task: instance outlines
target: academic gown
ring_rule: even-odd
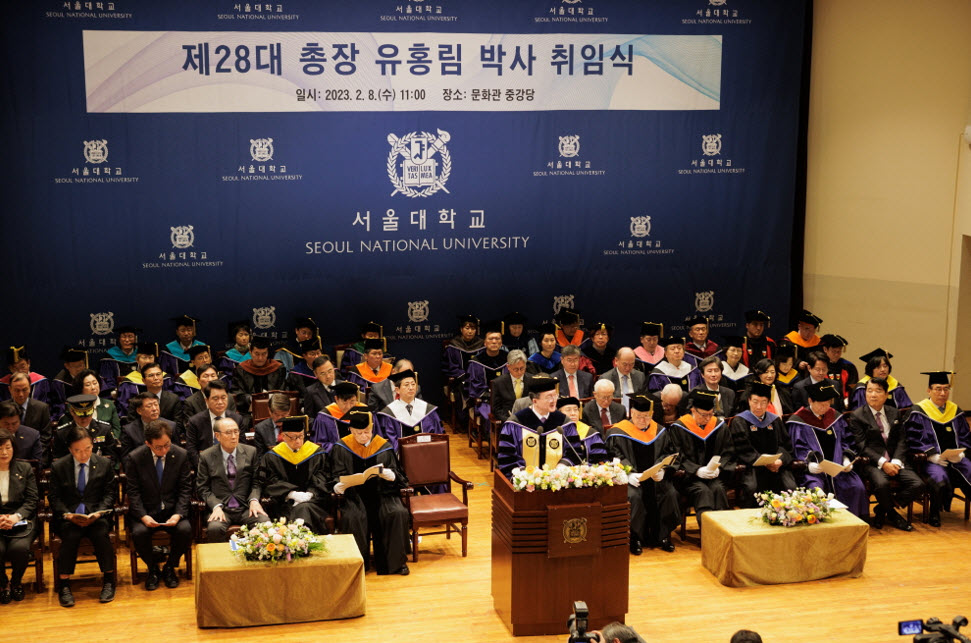
[[[781,417],[767,411],[761,420],[747,410],[735,416],[728,428],[733,454],[732,462],[726,465],[726,471],[733,470],[737,464],[745,465],[746,469],[740,478],[744,494],[740,504],[747,508],[755,507],[757,503],[754,494],[761,491],[772,491],[780,494],[783,490],[793,490],[796,486],[795,477],[788,468],[793,460],[791,439]],[[783,465],[776,474],[764,466],[754,467],[754,462],[763,454],[775,454],[780,452]]]
[[[685,393],[703,384],[703,378],[699,370],[693,366],[687,372],[684,368],[678,369],[683,372],[678,375],[669,374],[664,369],[672,369],[668,362],[663,361],[650,372],[648,379],[648,388],[650,392],[658,392],[664,388],[667,384],[672,383],[678,384]]]
[[[491,359],[484,351],[469,362],[467,369],[468,377],[465,383],[465,393],[470,402],[475,404],[476,413],[487,420],[490,416],[491,412],[490,386],[493,380],[506,372],[506,356],[501,350],[502,361],[497,364],[488,364]]]
[[[346,488],[341,503],[340,532],[353,534],[365,563],[365,568],[369,567],[369,554],[368,535],[373,535],[375,568],[378,574],[395,573],[405,565],[409,539],[409,515],[400,497],[400,490],[408,486],[408,481],[400,467],[391,444],[376,434],[367,447],[357,444],[353,436],[348,436],[337,443],[330,453],[331,473],[327,489],[332,490],[341,476],[360,473],[377,463],[395,472],[395,479],[391,483],[375,475],[362,485]]]
[[[746,336],[743,341],[742,352],[742,361],[747,367],[751,368],[762,359],[766,358],[772,359],[776,352],[776,342],[770,338],[763,335],[757,338],[753,338]]]
[[[588,358],[592,364],[595,371],[595,375],[599,377],[614,367],[613,361],[616,354],[616,350],[612,345],[608,343],[603,352],[599,351],[590,343],[584,345],[581,349],[582,354]]]
[[[131,354],[125,354],[119,346],[112,346],[107,351],[107,356],[101,359],[99,363],[99,376],[103,384],[102,391],[111,390],[116,388],[120,378],[137,369],[136,356],[137,358],[137,349],[133,348]]]
[[[224,352],[224,353],[218,360],[217,367],[224,376],[231,378],[233,373],[238,365],[243,362],[250,359],[250,352],[248,351],[244,354],[241,353],[234,347]]]
[[[306,442],[297,453],[281,442],[262,456],[259,472],[263,493],[271,499],[272,505],[266,508],[269,515],[275,519],[285,517],[290,522],[302,517],[308,528],[316,534],[328,533],[325,522],[329,514],[326,508],[329,503],[329,492],[325,491],[328,479],[326,450],[311,442]],[[291,491],[310,492],[315,496],[309,501],[296,504],[286,498]]]
[[[540,373],[551,374],[560,368],[561,357],[559,351],[554,351],[550,358],[546,358],[542,353],[538,352],[531,354],[527,361],[527,369],[535,375]]]
[[[266,391],[281,390],[285,389],[286,372],[282,364],[274,360],[269,360],[263,368],[254,367],[252,360],[247,360],[239,365],[233,373],[233,391],[237,398],[236,403],[241,412],[249,412],[252,400],[252,394]]]
[[[471,342],[464,342],[460,336],[455,336],[444,349],[442,359],[442,373],[447,378],[459,378],[465,374],[469,363],[472,359],[484,351],[483,339],[477,337]]]
[[[289,373],[286,380],[287,386],[287,390],[298,392],[300,399],[304,399],[307,393],[307,388],[317,382],[316,377],[307,365],[305,361],[299,361]]]
[[[650,477],[642,480],[637,488],[629,484],[627,489],[631,515],[630,522],[631,530],[643,543],[655,543],[669,536],[681,523],[677,492],[672,481],[673,468],[666,466],[664,478],[659,482]],[[607,431],[605,442],[609,458],[618,458],[623,465],[632,467],[632,473],[640,473],[651,468],[666,456],[677,452],[677,445],[671,438],[671,431],[652,422],[652,430],[642,431],[628,420],[622,420]]]
[[[608,460],[608,456],[603,436],[596,429],[581,421],[575,422],[580,447],[578,450],[581,462],[589,464],[598,464]]]
[[[191,362],[191,358],[187,351],[183,349],[178,340],[173,340],[164,346],[158,358],[158,363],[166,373],[182,373],[190,367]],[[207,344],[197,339],[188,347],[190,348]]]
[[[326,407],[316,415],[310,430],[309,441],[319,445],[327,452],[331,451],[334,444],[350,434],[350,426],[348,422],[336,416],[339,412],[336,403]]]
[[[710,510],[726,510],[730,508],[723,479],[729,476],[729,472],[723,469],[721,465],[730,465],[732,458],[731,443],[728,431],[723,419],[714,416],[704,428],[695,425],[692,415],[687,414],[671,425],[670,430],[680,453],[680,467],[686,474],[675,483],[681,492],[687,497],[699,516],[704,512]],[[714,455],[720,456],[721,460],[717,477],[710,479],[699,478],[696,474],[699,469],[706,466]]]
[[[511,479],[513,469],[529,466],[541,467],[546,464],[553,468],[559,464],[574,465],[580,464],[582,446],[574,423],[567,421],[565,416],[558,410],[550,413],[545,424],[541,424],[530,407],[519,412],[506,421],[500,430],[498,441],[498,467],[507,478]]]
[[[926,470],[933,501],[941,507],[949,509],[955,485],[961,487],[965,494],[971,493],[971,435],[967,421],[962,410],[954,403],[948,400],[943,414],[928,398],[914,405],[905,425],[908,446],[912,451],[935,455],[952,448],[965,448],[965,458],[956,463],[947,462],[947,466],[926,462]]]
[[[794,458],[809,463],[826,459],[842,465],[844,456],[852,460],[855,456],[853,449],[853,439],[846,420],[831,408],[820,422],[823,427],[815,426],[811,423],[816,418],[809,409],[802,408],[791,416],[786,426],[792,442]],[[834,492],[837,499],[848,506],[849,510],[863,520],[869,520],[868,494],[861,479],[854,471],[844,472],[834,477],[824,473],[812,474],[807,470],[799,476],[799,485],[809,489],[818,487],[827,492]]]
[[[426,405],[424,415],[420,417],[414,422],[408,422],[395,416],[404,410],[404,403],[398,400],[387,406],[374,416],[375,431],[390,442],[393,448],[398,452],[398,442],[401,438],[420,433],[444,434],[444,428],[436,407],[426,402],[416,399],[414,406]]]
[[[46,404],[51,405],[51,382],[44,376],[35,372],[30,372],[28,375],[30,379],[30,397]],[[0,401],[10,400],[11,396],[9,387],[12,377],[12,373],[0,378]]]

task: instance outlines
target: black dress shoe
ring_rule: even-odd
[[[930,526],[938,528],[941,527],[941,522],[939,514],[931,514],[928,523]]]
[[[145,589],[148,591],[153,591],[157,589],[159,585],[160,579],[159,572],[154,569],[150,569],[146,578],[145,583]]]
[[[669,538],[662,538],[659,543],[659,548],[666,552],[671,553],[675,551],[675,547]]]
[[[179,587],[180,582],[174,568],[169,566],[164,566],[162,572],[163,581],[166,587],[172,589]]]
[[[410,574],[410,570],[407,565],[408,564],[404,564],[398,571],[397,574],[404,576],[406,576]]]
[[[914,531],[914,527],[901,516],[895,512],[892,512],[887,515],[888,523],[895,528],[906,532],[910,532]]]
[[[11,595],[13,600],[18,602],[24,600],[25,595],[24,590],[22,583],[12,583],[10,589]]]
[[[5,587],[0,590],[0,604],[9,604],[12,600],[10,588]]]
[[[635,556],[640,556],[643,550],[638,538],[632,535],[630,539],[630,553]]]
[[[870,519],[870,526],[875,529],[879,530],[883,528],[885,519],[884,514],[877,513]]]
[[[62,581],[58,599],[61,607],[72,607],[76,604],[70,586],[67,582]]]
[[[115,594],[115,585],[113,581],[105,578],[99,598],[101,603],[108,603],[114,600]]]

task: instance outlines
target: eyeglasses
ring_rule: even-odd
[[[942,393],[951,391],[951,387],[949,386],[933,386],[932,388],[931,386],[931,391],[936,392]]]
[[[282,433],[281,436],[286,439],[295,440],[300,439],[304,439],[305,437],[303,433]]]
[[[219,433],[230,436],[239,435],[240,431],[238,429],[235,429],[231,430],[217,431],[217,433]]]

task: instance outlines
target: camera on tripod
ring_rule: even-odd
[[[584,601],[574,601],[573,608],[573,614],[568,618],[567,625],[570,635],[567,643],[585,643],[590,642],[599,643],[601,639],[596,633],[591,634],[587,633],[589,612],[587,605]]]
[[[971,639],[959,632],[960,628],[968,624],[968,619],[959,615],[954,617],[952,624],[946,624],[936,617],[932,617],[925,622],[919,619],[898,622],[898,635],[914,635],[913,643],[951,643],[955,641],[962,643],[971,643]]]

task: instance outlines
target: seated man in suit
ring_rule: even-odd
[[[605,379],[612,382],[615,390],[620,398],[625,410],[629,408],[629,399],[632,394],[646,394],[646,377],[644,373],[635,369],[636,357],[632,348],[622,347],[617,352],[613,361],[614,367],[601,375],[599,379]]]
[[[353,534],[365,563],[365,569],[369,567],[370,556],[369,535],[373,537],[375,567],[379,575],[395,574],[408,575],[409,571],[406,561],[408,542],[409,515],[400,498],[400,490],[408,486],[408,481],[399,467],[393,447],[383,437],[374,434],[372,417],[365,405],[353,407],[347,414],[351,433],[339,441],[331,451],[330,479],[327,487],[343,497],[340,532]],[[375,465],[381,465],[381,472],[359,485],[349,487],[340,478],[362,472]]]
[[[512,478],[514,469],[532,466],[536,467],[580,464],[582,448],[575,424],[567,420],[566,416],[556,409],[557,395],[556,391],[557,379],[544,375],[537,375],[530,380],[529,391],[531,406],[520,411],[510,418],[500,429],[498,441],[498,468],[508,478]]]
[[[739,463],[746,467],[741,479],[743,492],[739,502],[744,507],[753,509],[756,505],[755,493],[768,490],[778,493],[796,488],[796,481],[791,471],[787,468],[793,460],[791,439],[781,417],[767,410],[772,391],[771,387],[760,382],[752,382],[746,403],[749,408],[732,419],[729,429],[733,459],[725,465],[726,472],[733,472]],[[782,455],[773,462],[757,468],[754,464],[762,455],[772,455],[778,453]]]
[[[66,456],[69,452],[69,439],[74,428],[81,428],[89,434],[93,444],[93,450],[97,454],[111,459],[116,467],[119,461],[119,446],[114,437],[111,425],[95,418],[95,404],[97,397],[93,395],[75,395],[67,399],[67,404],[70,415],[56,430],[52,446],[52,455],[54,459]]]
[[[885,521],[896,528],[905,531],[913,531],[914,527],[895,511],[890,481],[895,478],[898,482],[897,498],[902,507],[907,507],[922,493],[924,486],[918,474],[905,466],[907,450],[906,437],[903,431],[903,417],[898,409],[886,403],[889,396],[889,385],[886,379],[872,378],[866,382],[866,403],[852,412],[849,419],[850,429],[854,436],[858,454],[868,457],[870,462],[856,467],[862,478],[870,481],[872,493],[877,498],[877,506],[870,525],[880,530]]]
[[[527,359],[525,353],[519,349],[508,352],[506,363],[507,372],[495,378],[492,383],[492,393],[493,403],[492,414],[495,419],[504,422],[510,417],[515,401],[527,395],[528,385],[532,377],[527,371]]]
[[[307,416],[293,416],[281,420],[280,441],[261,457],[259,469],[259,479],[262,490],[271,500],[270,515],[277,519],[283,517],[290,521],[303,519],[310,530],[317,534],[327,533],[326,522],[329,515],[326,509],[329,499],[329,492],[325,491],[327,483],[327,464],[326,451],[321,447],[305,439],[310,425]]]
[[[11,376],[9,388],[11,400],[16,406],[22,425],[32,428],[39,432],[42,445],[45,450],[50,446],[53,436],[50,408],[47,404],[31,397],[30,377],[24,373],[15,373]]]
[[[679,418],[688,412],[688,402],[687,395],[679,384],[671,383],[666,385],[658,392],[650,395],[653,403],[653,419],[662,426],[669,427]]]
[[[269,520],[260,503],[261,488],[257,475],[258,460],[255,447],[239,444],[240,428],[236,421],[229,417],[216,420],[214,430],[218,444],[205,449],[199,456],[196,486],[198,495],[209,511],[207,522],[207,542],[228,542],[227,528],[232,525],[251,525]]]
[[[298,343],[298,349],[302,359],[295,363],[287,376],[286,383],[286,390],[299,392],[299,399],[304,399],[308,387],[317,381],[313,369],[313,362],[323,354],[320,336],[315,336],[310,339]]]
[[[698,369],[702,372],[703,383],[691,391],[708,391],[716,396],[715,415],[722,418],[731,416],[735,413],[736,395],[733,389],[720,385],[723,371],[723,364],[719,355],[711,355],[701,360]]]
[[[176,421],[178,426],[183,429],[189,418],[206,409],[206,403],[205,390],[210,382],[218,380],[227,385],[226,379],[221,376],[219,370],[213,364],[208,364],[199,369],[196,373],[200,388],[183,401],[179,410],[180,416]],[[227,408],[231,411],[236,411],[235,401],[230,394]]]
[[[401,359],[396,362],[392,368],[391,372],[392,376],[371,386],[367,396],[367,405],[373,414],[381,411],[395,400],[395,385],[393,379],[393,375],[407,370],[414,371],[414,367],[411,361],[407,359]],[[421,398],[421,391],[419,386],[415,396]]]
[[[117,487],[111,461],[94,452],[91,436],[85,428],[70,426],[63,438],[70,452],[52,464],[49,500],[53,516],[52,528],[62,540],[59,556],[59,604],[64,607],[72,607],[75,603],[70,583],[76,565],[78,548],[81,538],[87,538],[93,545],[103,579],[100,601],[106,603],[115,599],[114,552],[109,536],[113,524],[107,517],[114,509]]]
[[[338,371],[329,355],[322,355],[315,359],[312,366],[316,381],[308,386],[304,398],[304,412],[311,420],[323,409],[334,402],[334,385],[340,381],[336,376]]]
[[[186,447],[192,466],[196,467],[199,461],[199,454],[218,442],[215,432],[215,424],[218,419],[225,418],[232,419],[241,429],[245,434],[248,424],[239,413],[228,410],[229,394],[226,387],[220,380],[211,381],[205,390],[207,409],[190,417],[185,426]]]
[[[261,336],[254,336],[251,341],[250,359],[240,363],[236,368],[233,375],[232,387],[240,413],[250,413],[252,397],[254,393],[285,389],[286,371],[281,362],[269,357],[271,343],[268,338]]]
[[[594,399],[586,403],[583,408],[583,421],[595,428],[602,436],[614,424],[624,419],[627,415],[627,411],[623,405],[613,401],[615,389],[614,385],[609,379],[599,379],[594,385],[593,395]]]
[[[808,376],[795,384],[792,389],[792,407],[797,410],[802,407],[808,407],[809,399],[808,392],[809,388],[821,382],[832,382],[836,393],[832,402],[832,407],[837,413],[841,413],[845,410],[844,395],[841,384],[829,378],[828,372],[829,366],[829,358],[821,351],[813,351],[808,353],[806,360],[809,365]]]
[[[159,400],[160,416],[171,421],[177,421],[181,415],[182,402],[176,394],[170,391],[164,390],[165,382],[165,374],[162,370],[161,366],[155,363],[151,363],[142,367],[141,371],[144,384],[144,390]],[[136,413],[129,402],[126,411],[126,417],[128,421],[133,421],[136,417]]]
[[[190,463],[186,451],[172,442],[173,434],[172,426],[164,420],[157,419],[146,423],[144,430],[144,443],[131,451],[126,464],[126,487],[129,504],[129,514],[132,537],[136,551],[148,567],[145,589],[151,591],[156,590],[161,580],[169,588],[178,587],[179,581],[175,571],[182,557],[191,545],[192,529],[188,517],[192,487]],[[170,536],[170,552],[160,572],[152,541],[153,532],[164,529]]]
[[[32,428],[21,424],[21,417],[17,406],[12,400],[0,402],[0,428],[7,430],[12,436],[12,442],[14,453],[14,458],[21,460],[34,460],[43,465],[44,449],[39,432]]]
[[[559,391],[561,396],[571,396],[581,400],[593,396],[594,375],[580,369],[581,351],[577,346],[569,344],[561,349],[561,356],[560,369],[552,374],[559,380]]]
[[[121,436],[120,455],[123,460],[134,450],[146,442],[145,427],[151,422],[158,420],[167,425],[170,431],[170,437],[178,441],[178,435],[175,422],[164,418],[160,418],[159,400],[146,391],[138,395],[131,401],[130,408],[134,408],[137,418],[130,423],[125,425]]]
[[[284,394],[277,393],[269,395],[268,406],[269,417],[256,424],[254,428],[254,438],[253,443],[257,450],[258,457],[262,458],[265,453],[277,446],[282,441],[282,433],[283,419],[289,415],[291,406],[288,396]]]
[[[940,527],[940,509],[949,507],[954,487],[960,487],[966,496],[971,492],[971,460],[967,456],[971,447],[971,433],[963,411],[949,399],[951,388],[949,376],[954,374],[949,371],[924,372],[928,377],[928,397],[914,405],[905,425],[908,445],[912,451],[927,454],[926,470],[931,500],[929,524],[934,527]]]

